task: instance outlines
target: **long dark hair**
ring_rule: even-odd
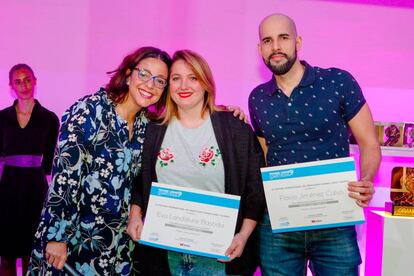
[[[171,65],[171,58],[166,52],[154,47],[141,47],[136,50],[132,53],[124,57],[123,61],[116,70],[107,73],[112,75],[110,80],[105,88],[109,98],[116,103],[120,103],[124,101],[128,92],[128,86],[126,82],[132,71],[141,60],[148,58],[154,58],[159,59],[165,63],[169,70]],[[163,91],[162,95],[158,102],[154,106],[155,110],[153,112],[159,113],[165,105],[166,96],[167,92],[167,86]]]

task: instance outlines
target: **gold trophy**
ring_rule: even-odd
[[[403,143],[404,131],[404,123],[381,122],[380,122],[376,122],[375,124],[378,132],[380,145],[382,146],[395,147],[402,147]]]
[[[407,216],[414,217],[414,167],[394,167],[392,171],[391,187],[391,191],[390,195],[392,202],[392,206],[388,205],[386,209],[396,216]]]
[[[414,123],[405,123],[404,128],[404,137],[403,146],[406,147],[410,148],[414,148]]]

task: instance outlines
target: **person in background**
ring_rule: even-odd
[[[13,105],[0,111],[0,275],[4,276],[11,275],[16,275],[16,260],[21,257],[23,274],[27,273],[30,253],[32,249],[33,239],[39,220],[43,203],[47,193],[48,185],[46,177],[51,171],[53,156],[59,129],[59,121],[56,115],[41,105],[34,97],[37,80],[31,67],[26,64],[17,64],[9,70],[9,84],[16,97]]]
[[[249,125],[233,117],[230,112],[215,111],[215,100],[216,92],[212,73],[206,61],[198,54],[189,50],[181,50],[174,53],[169,79],[169,87],[165,115],[161,123],[151,122],[148,127],[144,144],[142,178],[135,183],[132,203],[127,230],[133,240],[138,241],[141,234],[152,182],[155,181],[216,192],[240,195],[241,201],[234,238],[226,253],[230,257],[230,261],[225,263],[209,258],[140,246],[138,255],[143,264],[141,274],[146,275],[227,275],[231,274],[252,275],[257,268],[256,248],[256,240],[253,232],[263,212],[265,203],[259,167],[264,166],[264,157],[259,143]]]
[[[369,107],[356,80],[346,71],[335,68],[325,69],[311,66],[307,62],[298,60],[298,52],[302,45],[302,39],[298,35],[294,21],[284,14],[272,14],[263,19],[259,27],[259,40],[258,49],[266,65],[273,74],[272,79],[266,83],[260,85],[251,92],[249,99],[249,108],[252,124],[265,151],[267,166],[273,166],[345,157],[349,156],[348,128],[352,131],[359,146],[360,156],[360,180],[348,184],[349,195],[360,207],[367,207],[374,193],[373,179],[378,169],[381,157],[379,144]],[[358,266],[361,261],[354,226],[307,231],[273,234],[267,212],[260,226],[260,254],[262,275],[305,275],[308,260],[310,268],[314,275],[358,275]]]

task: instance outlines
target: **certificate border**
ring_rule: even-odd
[[[299,164],[291,164],[278,166],[274,166],[261,168],[262,182],[266,193],[266,186],[275,181],[282,181],[294,178],[305,178],[311,176],[340,173],[349,172],[356,172],[355,167],[355,161],[353,157],[341,157],[343,158],[338,158],[316,161],[306,162]],[[283,227],[272,228],[272,233],[282,233],[300,231],[323,229],[330,228],[351,226],[366,223],[365,219],[359,219],[357,220],[332,223],[308,225],[306,226]],[[266,196],[266,202],[268,200]]]
[[[348,158],[340,158],[344,161],[340,162],[321,164],[314,164],[316,165],[307,164],[307,162],[301,164],[305,165],[292,168],[289,166],[278,166],[266,168],[266,170],[261,169],[262,178],[263,182],[268,182],[286,179],[297,178],[301,178],[310,176],[314,176],[326,174],[342,173],[345,172],[355,171],[355,165],[354,160],[348,160]],[[334,158],[330,160],[335,160]]]
[[[313,230],[331,228],[350,226],[366,223],[365,222],[365,220],[359,220],[355,221],[351,221],[340,223],[323,224],[310,226],[296,227],[287,228],[279,229],[281,228],[273,229],[272,228],[272,233],[278,233],[293,232],[298,231]]]
[[[195,255],[199,256],[212,258],[217,259],[227,260],[231,259],[227,256],[225,255],[217,255],[203,252],[185,249],[184,249],[177,247],[168,246],[162,245],[155,243],[140,240],[138,243],[149,246],[167,250],[174,251],[182,253]]]
[[[240,196],[231,195],[231,198],[228,194],[212,195],[206,194],[199,191],[190,191],[183,189],[179,190],[173,187],[167,187],[154,182],[151,188],[150,192],[150,196],[155,196],[175,199],[176,200],[180,200],[194,202],[201,204],[205,204],[223,207],[233,209],[239,209],[240,201]]]
[[[213,192],[196,189],[187,187],[183,187],[156,182],[152,182],[152,186],[150,192],[150,197],[161,197],[185,201],[194,202],[201,205],[205,204],[220,207],[231,209],[237,209],[237,213],[239,212],[241,197],[237,195]],[[229,256],[209,253],[201,251],[185,249],[183,248],[156,243],[145,240],[139,240],[138,243],[149,246],[172,251],[216,259],[226,260],[230,260]]]

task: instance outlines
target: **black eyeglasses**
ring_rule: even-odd
[[[137,68],[132,69],[137,71],[137,75],[139,79],[145,82],[152,80],[155,86],[158,88],[162,89],[166,87],[168,82],[167,80],[159,76],[154,76],[149,72],[143,69]]]

